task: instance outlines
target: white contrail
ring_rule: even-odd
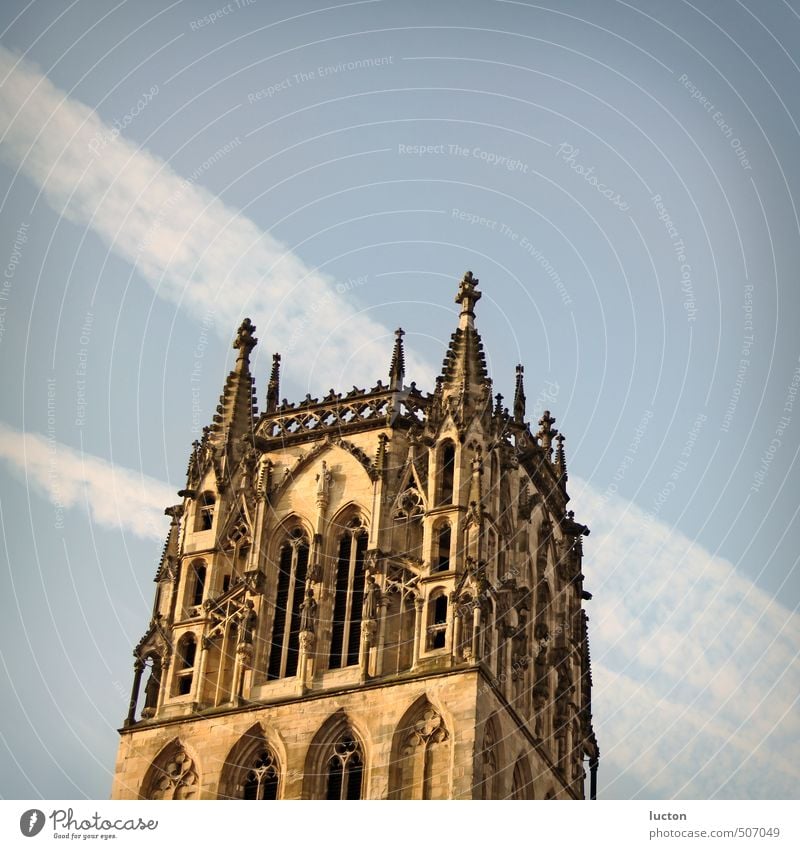
[[[258,326],[259,336],[269,351],[286,351],[285,365],[296,378],[321,390],[340,385],[344,376],[366,384],[384,376],[391,348],[391,331],[358,311],[353,295],[329,276],[314,269],[251,220],[223,202],[200,184],[205,166],[235,153],[241,139],[233,138],[184,177],[159,158],[125,139],[116,127],[105,124],[95,112],[53,85],[39,70],[0,45],[0,126],[6,129],[0,141],[0,157],[33,181],[53,209],[82,227],[89,227],[117,254],[134,265],[158,296],[187,309],[198,318],[214,313],[216,330],[226,339],[232,338],[239,321],[248,313]],[[432,378],[429,366],[408,352],[409,373],[419,382]],[[157,108],[157,94],[141,108]]]

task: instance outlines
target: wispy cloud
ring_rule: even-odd
[[[167,484],[86,453],[82,453],[45,436],[33,433],[22,433],[0,422],[0,458],[6,462],[14,474],[26,484],[47,497],[59,511],[74,508],[88,510],[92,520],[105,527],[117,528],[141,537],[161,539],[166,535],[167,523],[163,509],[176,501],[175,490]]]
[[[341,384],[343,375],[364,383],[377,379],[375,364],[387,361],[389,329],[359,313],[357,306],[340,293],[333,278],[306,265],[298,255],[200,185],[205,162],[192,174],[181,176],[162,160],[125,139],[116,128],[105,124],[91,108],[69,97],[37,69],[4,47],[0,49],[0,126],[7,128],[0,140],[0,157],[33,181],[53,209],[79,225],[91,228],[115,253],[134,265],[160,298],[182,306],[199,318],[212,311],[217,329],[227,340],[245,313],[251,314],[270,349],[291,353],[286,361],[296,378],[322,389]],[[409,355],[409,370],[420,379],[431,376],[428,366]],[[348,350],[354,356],[350,363],[319,356],[322,350]],[[240,140],[231,139],[228,146],[210,152],[209,160],[234,154]]]
[[[629,786],[641,787],[640,796],[698,798],[795,798],[800,776],[800,664],[800,617],[738,572],[730,562],[715,556],[661,521],[649,521],[644,511],[618,497],[606,498],[583,481],[571,480],[571,492],[581,516],[592,524],[584,572],[595,599],[590,603],[596,713],[599,723],[607,795],[624,794]]]

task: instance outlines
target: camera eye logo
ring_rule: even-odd
[[[40,809],[31,809],[24,812],[20,818],[20,829],[22,834],[28,837],[32,837],[38,835],[44,827],[45,821],[45,815]]]

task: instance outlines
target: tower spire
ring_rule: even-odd
[[[395,342],[390,366],[389,377],[389,385],[391,390],[396,391],[402,390],[405,376],[405,364],[403,340],[404,332],[402,328],[398,328],[395,332]]]
[[[256,329],[249,318],[245,318],[239,327],[233,345],[238,354],[234,369],[228,374],[225,384],[210,431],[210,437],[213,443],[219,445],[230,444],[244,435],[252,434],[256,409],[254,381],[250,372],[249,363],[250,354],[258,341],[254,334]]]
[[[461,307],[458,327],[451,337],[450,343],[443,364],[441,379],[436,386],[441,385],[443,400],[455,398],[459,406],[469,404],[475,409],[483,409],[486,403],[491,403],[490,394],[491,382],[488,377],[482,341],[474,323],[474,308],[482,293],[477,290],[478,278],[474,277],[471,271],[467,271],[461,280],[455,300]]]
[[[266,402],[266,413],[273,413],[277,408],[279,404],[280,378],[280,369],[281,355],[274,352],[271,373],[268,384]]]
[[[524,369],[523,365],[519,364],[516,367],[516,380],[514,401],[513,410],[515,423],[523,424],[525,419],[526,407],[526,399],[524,391],[524,383],[523,379]]]

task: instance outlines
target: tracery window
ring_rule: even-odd
[[[326,798],[330,800],[356,800],[362,798],[364,759],[362,746],[355,736],[347,730],[339,738],[333,747],[333,753],[328,761],[327,766]]]
[[[149,769],[140,798],[155,800],[184,800],[197,798],[199,791],[198,771],[196,765],[180,743],[176,741],[159,755]]]
[[[445,799],[451,796],[450,765],[450,740],[448,731],[442,716],[429,702],[425,701],[399,723],[393,742],[389,794],[389,799]]]
[[[308,540],[302,529],[297,528],[290,532],[280,549],[278,560],[278,576],[273,625],[267,674],[268,680],[294,676],[298,670],[300,609],[303,600],[308,566],[309,550]]]
[[[357,664],[359,659],[360,638],[364,585],[364,559],[368,542],[368,536],[360,518],[356,517],[349,522],[339,541],[334,594],[331,643],[329,658],[329,668],[334,669]]]
[[[274,800],[278,798],[279,776],[279,769],[277,760],[270,749],[264,748],[255,760],[245,778],[242,798],[246,800]]]

